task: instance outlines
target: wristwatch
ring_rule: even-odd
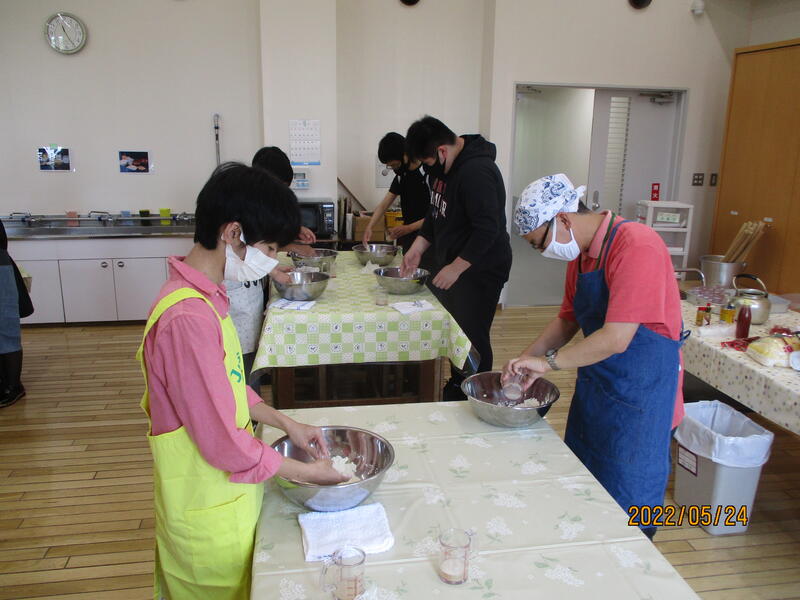
[[[544,356],[550,367],[554,370],[560,370],[560,368],[556,362],[556,358],[558,351],[557,349],[550,349],[546,351]]]

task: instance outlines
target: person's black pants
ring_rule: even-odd
[[[501,291],[507,278],[507,272],[503,270],[499,273],[482,271],[475,273],[465,272],[449,290],[442,290],[432,285],[433,275],[429,280],[429,288],[453,317],[465,333],[480,356],[478,372],[492,371],[493,357],[490,336],[491,328]],[[446,388],[445,400],[452,394],[463,396],[458,389],[465,376],[457,368],[451,365],[451,379]]]

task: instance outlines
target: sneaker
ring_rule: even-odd
[[[11,406],[25,396],[25,388],[21,384],[14,388],[5,390],[0,397],[0,408]]]

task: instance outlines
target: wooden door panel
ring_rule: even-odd
[[[748,258],[747,270],[760,276],[770,289],[777,289],[782,283],[782,260],[786,255],[786,239],[792,227],[791,203],[800,151],[800,111],[797,107],[800,93],[800,45],[737,55],[730,110],[713,248],[723,253],[744,221],[751,220],[768,220],[770,228]]]

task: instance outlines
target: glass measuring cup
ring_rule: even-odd
[[[523,386],[524,374],[517,374],[509,377],[503,385],[502,391],[505,398],[511,401],[520,401],[523,395]]]
[[[360,548],[353,546],[344,546],[336,551],[323,566],[321,574],[320,583],[323,592],[330,593],[331,597],[337,600],[355,600],[364,592],[365,586],[364,577],[366,553]]]
[[[440,579],[445,583],[453,585],[458,585],[466,582],[469,578],[469,561],[471,556],[475,551],[473,537],[474,533],[460,529],[452,528],[446,530],[440,534],[439,539],[440,550],[437,566],[437,571]]]

